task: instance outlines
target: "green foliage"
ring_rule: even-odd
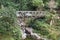
[[[32,5],[36,7],[36,10],[42,10],[44,6],[43,0],[32,0]]]
[[[34,39],[30,36],[26,36],[28,37],[24,40],[36,40]]]
[[[36,10],[36,8],[40,9],[38,8],[42,9],[46,9],[45,10],[49,9],[48,4],[50,0],[0,0],[0,37],[1,39],[0,40],[21,40],[21,34],[20,29],[18,25],[17,23],[16,25],[16,15],[15,14],[16,10],[26,11],[27,10]],[[45,17],[37,19],[32,19],[31,23],[29,20],[28,25],[34,29],[34,32],[40,33],[41,35],[46,36],[48,36],[46,37],[52,40],[60,40],[60,19],[57,19],[57,15],[58,16],[56,13],[52,12],[47,12],[47,15],[46,13]],[[57,7],[59,10],[60,6],[60,0],[54,0],[56,1],[56,5],[59,7]],[[52,26],[50,26],[51,19],[52,20],[54,20],[54,22]],[[29,37],[25,40],[32,40],[34,40]]]
[[[4,39],[9,40],[7,39],[13,40],[21,40],[21,34],[20,29],[17,23],[15,22],[17,22],[15,12],[15,10],[11,8],[3,8],[1,9],[0,10],[0,34],[3,35],[2,40],[6,40]],[[6,37],[7,38],[4,38],[4,34]],[[8,38],[8,36],[9,36],[9,37]],[[12,39],[10,39],[10,38],[11,38]]]
[[[56,2],[59,4],[57,4],[59,8],[60,4],[60,0],[56,0]]]
[[[35,29],[36,31],[37,29],[37,32],[43,35],[48,35],[49,33],[49,29],[48,31],[49,26],[50,25],[45,22],[45,18],[41,18],[43,19],[36,19],[33,21],[31,21],[29,26]],[[32,26],[32,24],[33,24],[33,25]]]
[[[34,0],[32,1],[33,5],[34,6],[38,6],[36,7],[44,6],[43,1],[41,0]]]
[[[20,0],[20,4],[19,2],[20,6],[19,4],[20,9],[18,10],[22,10],[24,11],[27,10],[25,11],[34,10],[34,6],[32,4],[32,0]]]
[[[60,22],[59,19],[60,21],[60,19],[57,18],[58,16],[59,15],[53,12],[47,12],[45,16],[46,17],[43,17],[31,20],[31,23],[30,21],[29,26],[33,28],[34,30],[34,32],[39,33],[44,36],[45,36],[49,39],[53,40],[57,40],[60,39],[59,36],[60,38],[60,36],[57,35],[60,35],[60,29],[59,31],[60,27],[60,24],[59,26]],[[54,20],[54,22],[52,26],[50,26],[51,19],[52,20]]]

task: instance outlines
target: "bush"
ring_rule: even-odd
[[[1,35],[1,40],[21,40],[21,34],[20,29],[17,23],[15,22],[17,22],[15,12],[15,10],[11,8],[2,8],[4,9],[0,9],[0,35],[1,33],[0,37]],[[7,38],[4,38],[5,37]]]
[[[41,18],[43,17],[31,20],[30,24],[29,22],[29,27],[32,27],[34,30],[34,32],[39,33],[43,36],[45,36],[49,39],[54,40],[59,40],[60,38],[59,34],[60,36],[60,30],[59,32],[60,27],[59,23],[60,25],[60,19],[57,19],[58,15],[59,14],[55,14],[48,12],[47,13],[45,16],[46,17]],[[54,25],[50,25],[50,21],[52,20],[54,20],[54,24],[53,22]],[[52,18],[53,16],[53,19]]]

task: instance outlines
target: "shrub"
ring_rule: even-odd
[[[0,35],[1,33],[0,37],[1,35],[1,40],[21,40],[21,34],[20,29],[17,23],[15,22],[17,22],[15,12],[15,10],[11,8],[2,8],[4,9],[0,9]],[[4,38],[5,37],[7,38]]]

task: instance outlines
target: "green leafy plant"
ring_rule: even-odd
[[[21,40],[21,32],[19,27],[17,23],[16,24],[17,21],[15,11],[13,8],[11,11],[11,8],[4,8],[0,9],[0,32],[1,36],[0,34],[1,40]],[[5,37],[7,38],[4,38]]]
[[[44,4],[42,0],[33,0],[32,2],[33,6],[37,6],[37,10],[42,8],[43,6],[44,8]]]

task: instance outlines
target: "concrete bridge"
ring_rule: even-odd
[[[33,19],[38,18],[44,16],[45,16],[46,12],[47,11],[17,11],[16,14],[18,18],[18,19],[21,23],[23,20],[26,24],[28,20],[30,20],[31,17]]]
[[[18,11],[17,10],[16,15],[21,18],[26,17],[24,18],[33,17],[40,17],[45,15],[46,13],[46,11]]]

